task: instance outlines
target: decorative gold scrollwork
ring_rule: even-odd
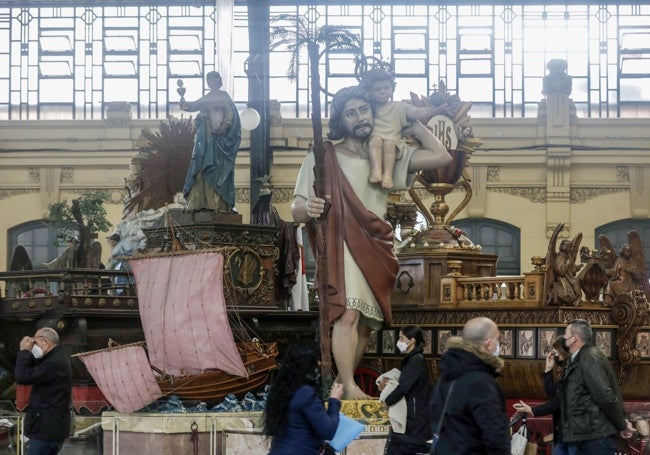
[[[252,249],[247,247],[235,248],[226,256],[225,271],[226,283],[237,293],[244,296],[248,296],[253,295],[260,286],[265,276],[265,269],[260,255]]]
[[[620,373],[621,379],[624,375],[624,368],[628,366],[636,363],[640,360],[641,354],[635,345],[636,337],[639,327],[645,323],[650,313],[650,306],[643,291],[637,290],[631,295],[627,294],[623,294],[616,296],[612,308],[612,318],[615,323],[619,325],[618,331],[617,342],[618,354],[621,365],[621,371]]]

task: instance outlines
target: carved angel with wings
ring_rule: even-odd
[[[562,223],[557,225],[551,237],[548,248],[546,259],[546,273],[544,299],[545,305],[562,306],[578,306],[581,304],[582,294],[578,277],[576,275],[582,266],[575,263],[582,238],[582,233],[576,234],[572,240],[566,239],[561,241],[557,253],[556,248],[557,239],[564,226]]]
[[[641,239],[637,231],[628,231],[628,243],[623,245],[620,249],[618,257],[615,256],[613,247],[610,241],[603,235],[599,235],[599,242],[602,250],[606,250],[610,252],[605,263],[606,269],[606,273],[609,279],[603,295],[603,300],[606,305],[612,305],[616,296],[629,293],[637,289],[643,290],[648,295],[649,288],[647,272]]]

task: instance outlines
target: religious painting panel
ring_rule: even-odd
[[[499,339],[500,347],[500,356],[504,358],[510,358],[514,357],[514,350],[513,329],[502,329],[500,332],[500,341]]]
[[[432,330],[430,329],[423,329],[424,344],[423,349],[423,354],[426,355],[431,355],[433,351],[433,343]]]
[[[436,348],[437,348],[436,352],[439,356],[445,353],[447,349],[447,343],[449,339],[455,334],[452,329],[443,328],[439,328],[437,331],[437,339]]]
[[[517,358],[536,358],[536,329],[530,328],[520,328],[517,332]]]
[[[557,336],[557,329],[553,328],[539,328],[538,331],[538,359],[545,359],[548,353],[552,351],[553,347],[553,342]]]
[[[379,332],[377,331],[373,331],[370,336],[369,339],[366,349],[366,354],[377,354],[378,352],[378,336]]]
[[[648,359],[650,358],[650,331],[639,331],[636,336],[636,348],[639,352],[641,358]]]
[[[395,354],[396,350],[396,338],[394,330],[382,330],[381,336],[382,342],[382,354]]]
[[[613,335],[612,330],[608,329],[598,329],[593,331],[594,333],[594,340],[596,345],[603,353],[607,357],[611,359],[614,353],[612,348],[613,344]]]

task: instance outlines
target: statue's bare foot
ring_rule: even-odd
[[[382,180],[382,187],[386,189],[391,189],[393,186],[393,181],[391,177],[384,177]]]
[[[382,178],[381,171],[377,169],[373,169],[369,178],[369,182],[372,183],[378,183],[382,181]]]
[[[343,400],[371,400],[376,399],[364,393],[355,383],[352,385],[344,385],[344,391]]]

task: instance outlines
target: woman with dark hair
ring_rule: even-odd
[[[564,348],[564,336],[559,336],[552,342],[552,350],[547,354],[543,378],[545,390],[550,400],[544,403],[532,407],[521,400],[513,405],[516,411],[533,417],[537,417],[552,414],[553,418],[553,455],[575,455],[575,451],[562,442],[561,437],[560,406],[557,395],[560,380],[565,363],[570,357],[569,352]]]
[[[322,385],[320,371],[320,348],[314,343],[301,342],[288,347],[278,372],[268,394],[264,416],[264,434],[272,439],[269,455],[320,455],[325,440],[332,439],[338,426],[343,388],[342,384],[333,384],[326,410],[320,394]]]
[[[382,400],[389,406],[395,405],[404,397],[406,404],[406,423],[402,433],[396,432],[394,427],[390,430],[385,448],[384,455],[405,455],[428,454],[430,449],[428,441],[432,439],[432,429],[428,418],[429,400],[431,393],[431,386],[429,373],[423,353],[424,339],[422,330],[415,326],[405,326],[400,331],[397,346],[401,353],[406,355],[401,364],[401,371],[396,387]],[[383,390],[388,384],[388,379],[384,378],[379,385],[379,389]]]

